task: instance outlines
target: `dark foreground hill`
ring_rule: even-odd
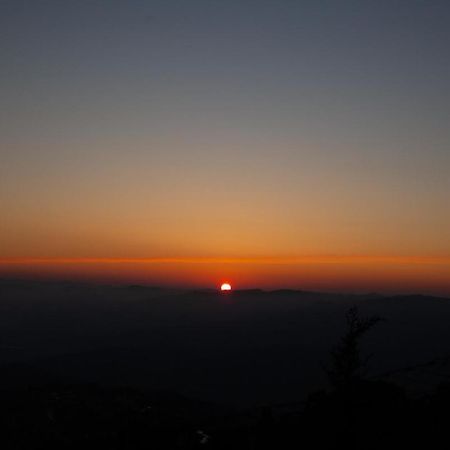
[[[386,319],[375,327],[365,338],[363,350],[372,354],[369,377],[399,382],[409,389],[425,392],[450,375],[446,357],[450,352],[450,299],[421,296],[399,296],[395,297],[325,294],[286,290],[267,292],[256,290],[234,292],[226,295],[209,291],[188,292],[136,286],[102,286],[71,283],[1,280],[0,285],[0,334],[1,383],[6,388],[21,387],[42,382],[83,383],[95,382],[107,386],[132,386],[136,388],[176,392],[194,399],[244,406],[263,405],[304,400],[309,392],[326,386],[326,377],[322,366],[328,362],[330,351],[344,331],[344,314],[351,306],[357,305],[363,315],[379,315]],[[438,358],[439,366],[415,366]]]
[[[180,450],[208,449],[213,450],[259,450],[304,448],[322,450],[368,450],[408,448],[447,448],[450,441],[448,429],[450,398],[450,388],[448,383],[433,393],[417,398],[407,396],[404,390],[387,382],[359,380],[341,389],[316,392],[302,405],[292,410],[282,410],[274,404],[259,408],[237,410],[192,400],[166,392],[141,391],[136,389],[103,387],[90,384],[65,385],[56,383],[14,391],[1,391],[0,416],[0,443],[3,449],[28,450],[77,449],[81,448],[96,449],[127,450],[131,449]]]

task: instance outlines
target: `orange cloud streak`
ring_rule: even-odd
[[[0,258],[0,265],[27,265],[50,264],[125,264],[129,263],[136,264],[169,264],[173,263],[180,264],[239,264],[272,265],[321,264],[379,264],[383,265],[387,264],[412,265],[450,265],[450,256],[379,256],[351,255],[341,256],[325,255],[323,256],[268,257],[242,257],[238,258],[210,257],[184,257],[114,258],[95,257],[83,258],[64,258],[22,257]]]

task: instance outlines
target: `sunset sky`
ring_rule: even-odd
[[[442,0],[309,0],[159,0],[88,1],[4,0],[0,1],[0,98],[0,276],[56,277],[213,288],[225,280],[241,287],[289,287],[332,290],[396,292],[417,291],[450,295],[450,2]]]

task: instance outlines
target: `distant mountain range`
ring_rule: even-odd
[[[329,358],[329,353],[345,330],[344,312],[356,304],[362,315],[379,315],[386,319],[375,327],[364,340],[364,352],[372,355],[369,377],[383,376],[409,385],[414,389],[427,389],[434,383],[450,374],[450,365],[444,362],[450,353],[450,299],[418,295],[398,296],[332,294],[289,290],[264,291],[260,290],[233,291],[225,294],[209,290],[196,291],[140,286],[109,286],[71,282],[49,282],[0,279],[0,374],[2,385],[6,388],[45,380],[98,381],[102,383],[175,391],[193,398],[247,405],[285,402],[302,399],[313,390],[325,387],[327,382],[323,369]],[[416,384],[408,382],[420,372],[422,381]],[[434,368],[423,363],[437,361]]]

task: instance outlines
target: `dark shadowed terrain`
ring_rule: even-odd
[[[379,315],[385,319],[366,335],[363,345],[364,354],[374,354],[370,360],[368,377],[395,381],[414,391],[425,392],[450,375],[450,366],[445,358],[450,354],[450,299],[421,296],[338,295],[284,290],[267,292],[256,290],[225,294],[209,291],[187,292],[139,286],[104,286],[67,282],[50,282],[2,280],[0,284],[0,356],[2,367],[0,374],[4,388],[49,380],[62,380],[66,382],[98,382],[104,385],[123,386],[172,391],[196,399],[246,407],[303,400],[308,393],[327,385],[323,367],[328,361],[330,351],[344,331],[344,314],[351,306],[357,305],[362,315]],[[417,366],[431,361],[431,365]]]
[[[6,449],[77,449],[81,448],[138,449],[175,449],[254,450],[303,448],[361,450],[412,448],[436,448],[449,441],[447,428],[450,417],[450,299],[422,296],[339,295],[285,290],[266,292],[258,290],[238,291],[226,294],[210,291],[184,291],[138,286],[105,286],[77,283],[4,280],[0,281],[0,398],[0,445]]]

